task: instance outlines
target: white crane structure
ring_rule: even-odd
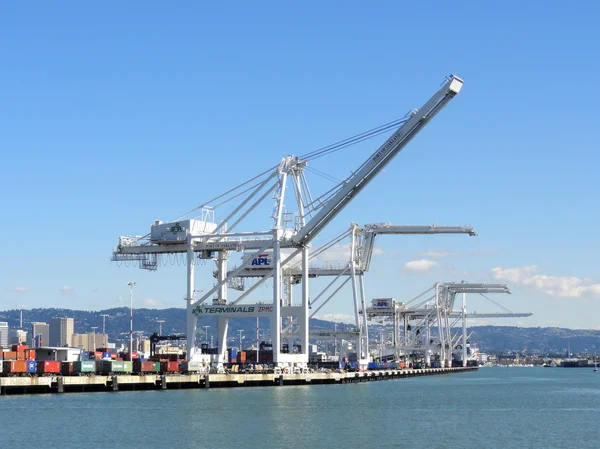
[[[439,352],[441,362],[448,365],[452,363],[452,351],[459,346],[462,350],[462,363],[466,366],[467,358],[467,318],[502,318],[529,317],[532,313],[514,313],[485,295],[495,293],[511,294],[509,288],[503,284],[470,283],[464,282],[452,282],[448,283],[438,283],[406,302],[400,302],[392,298],[383,298],[373,299],[371,307],[366,308],[367,319],[393,324],[392,343],[395,357],[412,352],[423,352],[425,363],[430,364],[431,355]],[[504,310],[502,312],[466,313],[466,294],[479,294]],[[462,320],[462,332],[452,335],[452,329]],[[462,302],[459,309],[456,308],[456,294],[462,294]],[[437,331],[435,335],[431,332],[434,327]]]
[[[193,209],[183,216],[169,223],[158,221],[152,225],[150,234],[140,237],[122,236],[112,256],[113,262],[137,262],[142,269],[155,270],[161,263],[161,255],[186,254],[187,287],[185,298],[187,306],[187,358],[213,364],[214,368],[221,369],[226,356],[228,322],[229,318],[265,316],[270,318],[273,347],[273,360],[276,365],[284,367],[304,367],[308,362],[309,326],[309,263],[311,242],[390,161],[460,92],[463,81],[455,76],[449,76],[441,87],[420,109],[412,111],[403,118],[350,138],[301,156],[284,156],[279,164],[230,190]],[[391,130],[395,130],[387,140],[344,180],[315,199],[311,194],[305,172],[308,162]],[[195,347],[196,323],[198,315],[216,316],[218,325],[218,355],[203,354]],[[228,286],[240,274],[267,252],[271,253],[270,269],[263,271],[259,281],[234,299],[228,297]],[[283,302],[284,266],[300,258],[301,300],[299,306]],[[198,298],[194,297],[194,268],[197,260],[215,259],[217,270],[215,285]],[[271,215],[272,225],[270,229],[259,231],[239,231],[240,225],[270,197],[274,202]],[[281,353],[282,317],[289,319],[296,318],[301,352],[293,354]],[[269,279],[272,279],[272,298],[262,303],[249,304],[241,302]],[[251,252],[234,270],[228,270],[230,252]],[[215,221],[215,210],[227,203],[233,207],[222,219]],[[290,213],[290,204],[285,203],[286,196],[291,190],[294,207]],[[293,213],[293,224],[286,218]]]
[[[318,312],[351,281],[356,328],[352,330],[329,331],[315,330],[310,332],[310,337],[322,340],[329,338],[342,338],[348,340],[355,340],[359,364],[366,364],[369,354],[368,325],[366,315],[362,313],[366,306],[364,282],[364,274],[369,270],[376,236],[380,234],[389,235],[415,235],[458,234],[477,235],[471,226],[439,226],[433,225],[417,226],[395,225],[389,223],[369,224],[361,227],[353,222],[347,231],[335,237],[311,253],[309,262],[327,254],[327,250],[350,236],[349,261],[341,266],[334,266],[319,264],[309,264],[309,278],[328,276],[335,278],[311,300],[308,308],[312,308],[309,318],[314,318]],[[253,260],[250,266],[238,272],[230,286],[240,290],[245,290],[244,278],[262,277],[264,270],[270,269],[272,261],[268,252]],[[292,286],[299,283],[302,275],[302,267],[299,261],[293,261],[281,268],[284,287],[283,304],[288,307],[292,305]],[[297,322],[289,318],[284,320],[282,336],[286,338],[294,338],[298,336],[299,327]],[[330,294],[326,295],[336,285]]]

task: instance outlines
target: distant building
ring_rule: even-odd
[[[8,323],[6,322],[0,322],[0,347],[5,348],[9,346],[8,340],[9,338],[9,330]]]
[[[71,337],[74,332],[74,318],[53,318],[50,320],[49,331],[49,345],[53,347],[61,347],[68,346],[71,342]]]
[[[27,332],[21,329],[10,329],[9,332],[8,345],[18,345],[25,344],[27,339]]]
[[[70,343],[71,347],[79,348],[88,351],[96,351],[97,348],[104,348],[108,347],[108,334],[94,333],[85,334],[72,334]]]
[[[33,347],[48,346],[50,341],[50,328],[48,324],[44,322],[32,322],[31,342],[31,346]]]
[[[139,341],[138,346],[138,350],[141,352],[148,354],[150,353],[151,343],[149,339],[143,339]]]

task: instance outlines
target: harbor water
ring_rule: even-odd
[[[37,447],[52,448],[258,448],[397,448],[401,447],[454,448],[579,448],[596,447],[600,438],[600,374],[587,369],[513,367],[509,368],[483,368],[476,372],[354,384],[193,390],[0,396],[0,423],[3,430],[0,447],[14,449]]]

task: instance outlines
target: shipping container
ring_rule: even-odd
[[[111,371],[114,372],[125,372],[125,370],[124,361],[114,361],[116,362],[112,362],[112,367]]]
[[[246,351],[239,351],[238,356],[239,354],[238,360],[239,358],[239,363],[245,363],[246,361]]]
[[[23,373],[27,373],[27,361],[19,361],[13,360],[11,361],[3,361],[3,369],[4,373],[19,374]]]
[[[35,361],[26,361],[27,371],[29,373],[36,373],[37,369],[37,362]]]
[[[126,353],[123,354],[122,357],[124,361],[130,361],[135,360],[140,357],[138,353],[134,351],[132,354]]]
[[[74,362],[70,362],[64,361],[62,362],[61,363],[61,374],[64,376],[68,376],[73,374],[73,366]]]
[[[36,360],[36,353],[35,349],[29,349],[25,351],[25,359],[28,360]]]
[[[27,349],[29,349],[29,346],[27,345],[12,345],[12,351],[19,352],[21,352]]]
[[[40,361],[37,365],[37,373],[40,374],[56,374],[60,373],[60,362],[58,361]]]
[[[183,361],[181,364],[181,371],[185,373],[192,372],[197,372],[202,371],[205,369],[202,363],[203,362],[193,361]]]
[[[160,366],[161,366],[160,372],[179,372],[179,363],[176,361],[163,361],[165,362],[160,362]]]
[[[132,366],[132,362],[130,361],[123,361],[123,372],[128,373],[132,373],[133,371]]]
[[[17,353],[13,351],[8,351],[3,353],[4,359],[5,360],[17,360]]]
[[[132,362],[132,368],[134,373],[150,373],[154,371],[154,366],[153,362],[145,362],[138,360],[136,360]]]
[[[73,372],[76,374],[88,373],[92,373],[96,372],[96,365],[94,361],[75,361],[77,362],[73,362]]]

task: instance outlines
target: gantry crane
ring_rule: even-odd
[[[485,294],[501,293],[510,295],[510,289],[504,284],[471,283],[463,282],[450,282],[448,283],[438,283],[406,302],[399,302],[392,298],[382,298],[374,299],[371,307],[366,309],[366,314],[369,319],[374,319],[393,324],[392,343],[396,358],[402,352],[423,351],[427,364],[432,352],[440,351],[440,359],[443,363],[450,364],[452,360],[452,349],[460,344],[462,348],[462,355],[463,365],[467,360],[467,318],[500,318],[529,317],[532,313],[514,313],[489,298]],[[503,312],[467,313],[466,308],[466,294],[479,294],[502,308]],[[452,329],[462,319],[462,343],[457,337],[451,335]],[[460,310],[455,310],[456,294],[462,294],[462,304]],[[437,335],[433,338],[431,331],[433,327],[437,328]],[[399,333],[402,329],[402,339]]]
[[[342,266],[333,266],[318,264],[309,265],[309,278],[326,277],[335,277],[310,303],[312,309],[309,319],[314,317],[348,282],[352,282],[353,294],[353,301],[356,329],[353,333],[356,338],[357,355],[359,360],[367,360],[369,345],[367,316],[361,312],[366,308],[364,281],[363,276],[369,270],[376,236],[380,234],[389,235],[424,235],[447,234],[464,234],[472,236],[476,235],[472,226],[402,225],[394,225],[389,223],[369,224],[362,227],[352,223],[347,231],[335,237],[312,252],[309,258],[312,261],[323,254],[327,254],[327,250],[350,236],[351,244],[349,260]],[[241,290],[245,289],[243,279],[248,278],[261,278],[271,265],[270,253],[265,253],[252,260],[250,266],[238,273],[236,278],[232,279],[232,284]],[[282,267],[284,289],[283,294],[283,305],[292,306],[292,285],[297,284],[301,278],[302,270],[299,261],[292,261]],[[286,338],[298,336],[292,329],[296,323],[289,319],[284,321],[283,332]],[[345,279],[328,297],[324,296],[337,281]],[[321,333],[310,333],[311,337],[322,337]],[[343,338],[350,339],[345,333]]]
[[[396,156],[461,90],[464,81],[451,75],[421,109],[411,111],[405,118],[299,157],[286,155],[276,166],[199,206],[173,222],[165,223],[158,221],[152,226],[150,234],[142,237],[121,237],[111,259],[115,261],[138,261],[141,268],[155,269],[159,262],[158,255],[183,253],[187,255],[187,289],[185,298],[187,305],[187,357],[222,364],[225,357],[228,319],[235,316],[270,316],[273,341],[273,360],[277,365],[306,364],[308,360],[309,326],[309,250],[311,241]],[[377,151],[369,156],[350,176],[319,197],[312,197],[304,171],[309,161],[391,129],[398,127]],[[232,302],[228,302],[227,285],[259,255],[268,250],[272,253],[272,268],[253,286]],[[215,361],[198,353],[195,347],[196,317],[201,314],[218,316],[219,354]],[[284,306],[282,302],[282,267],[296,256],[301,256],[302,303],[300,307]],[[214,259],[217,265],[216,285],[198,299],[194,298],[194,268],[196,256],[201,259]],[[272,226],[268,231],[239,232],[235,229],[269,196],[273,198]],[[281,320],[282,316],[297,317],[302,354],[281,354]],[[238,304],[271,277],[273,281],[272,301],[271,305],[249,304]],[[294,226],[288,229],[283,222],[284,200],[288,189],[293,189],[296,206]],[[230,251],[249,251],[255,252],[229,273],[227,267]],[[246,195],[222,220],[214,221],[214,209]],[[292,249],[291,253],[283,259],[281,249]],[[215,294],[212,306],[203,304]]]

